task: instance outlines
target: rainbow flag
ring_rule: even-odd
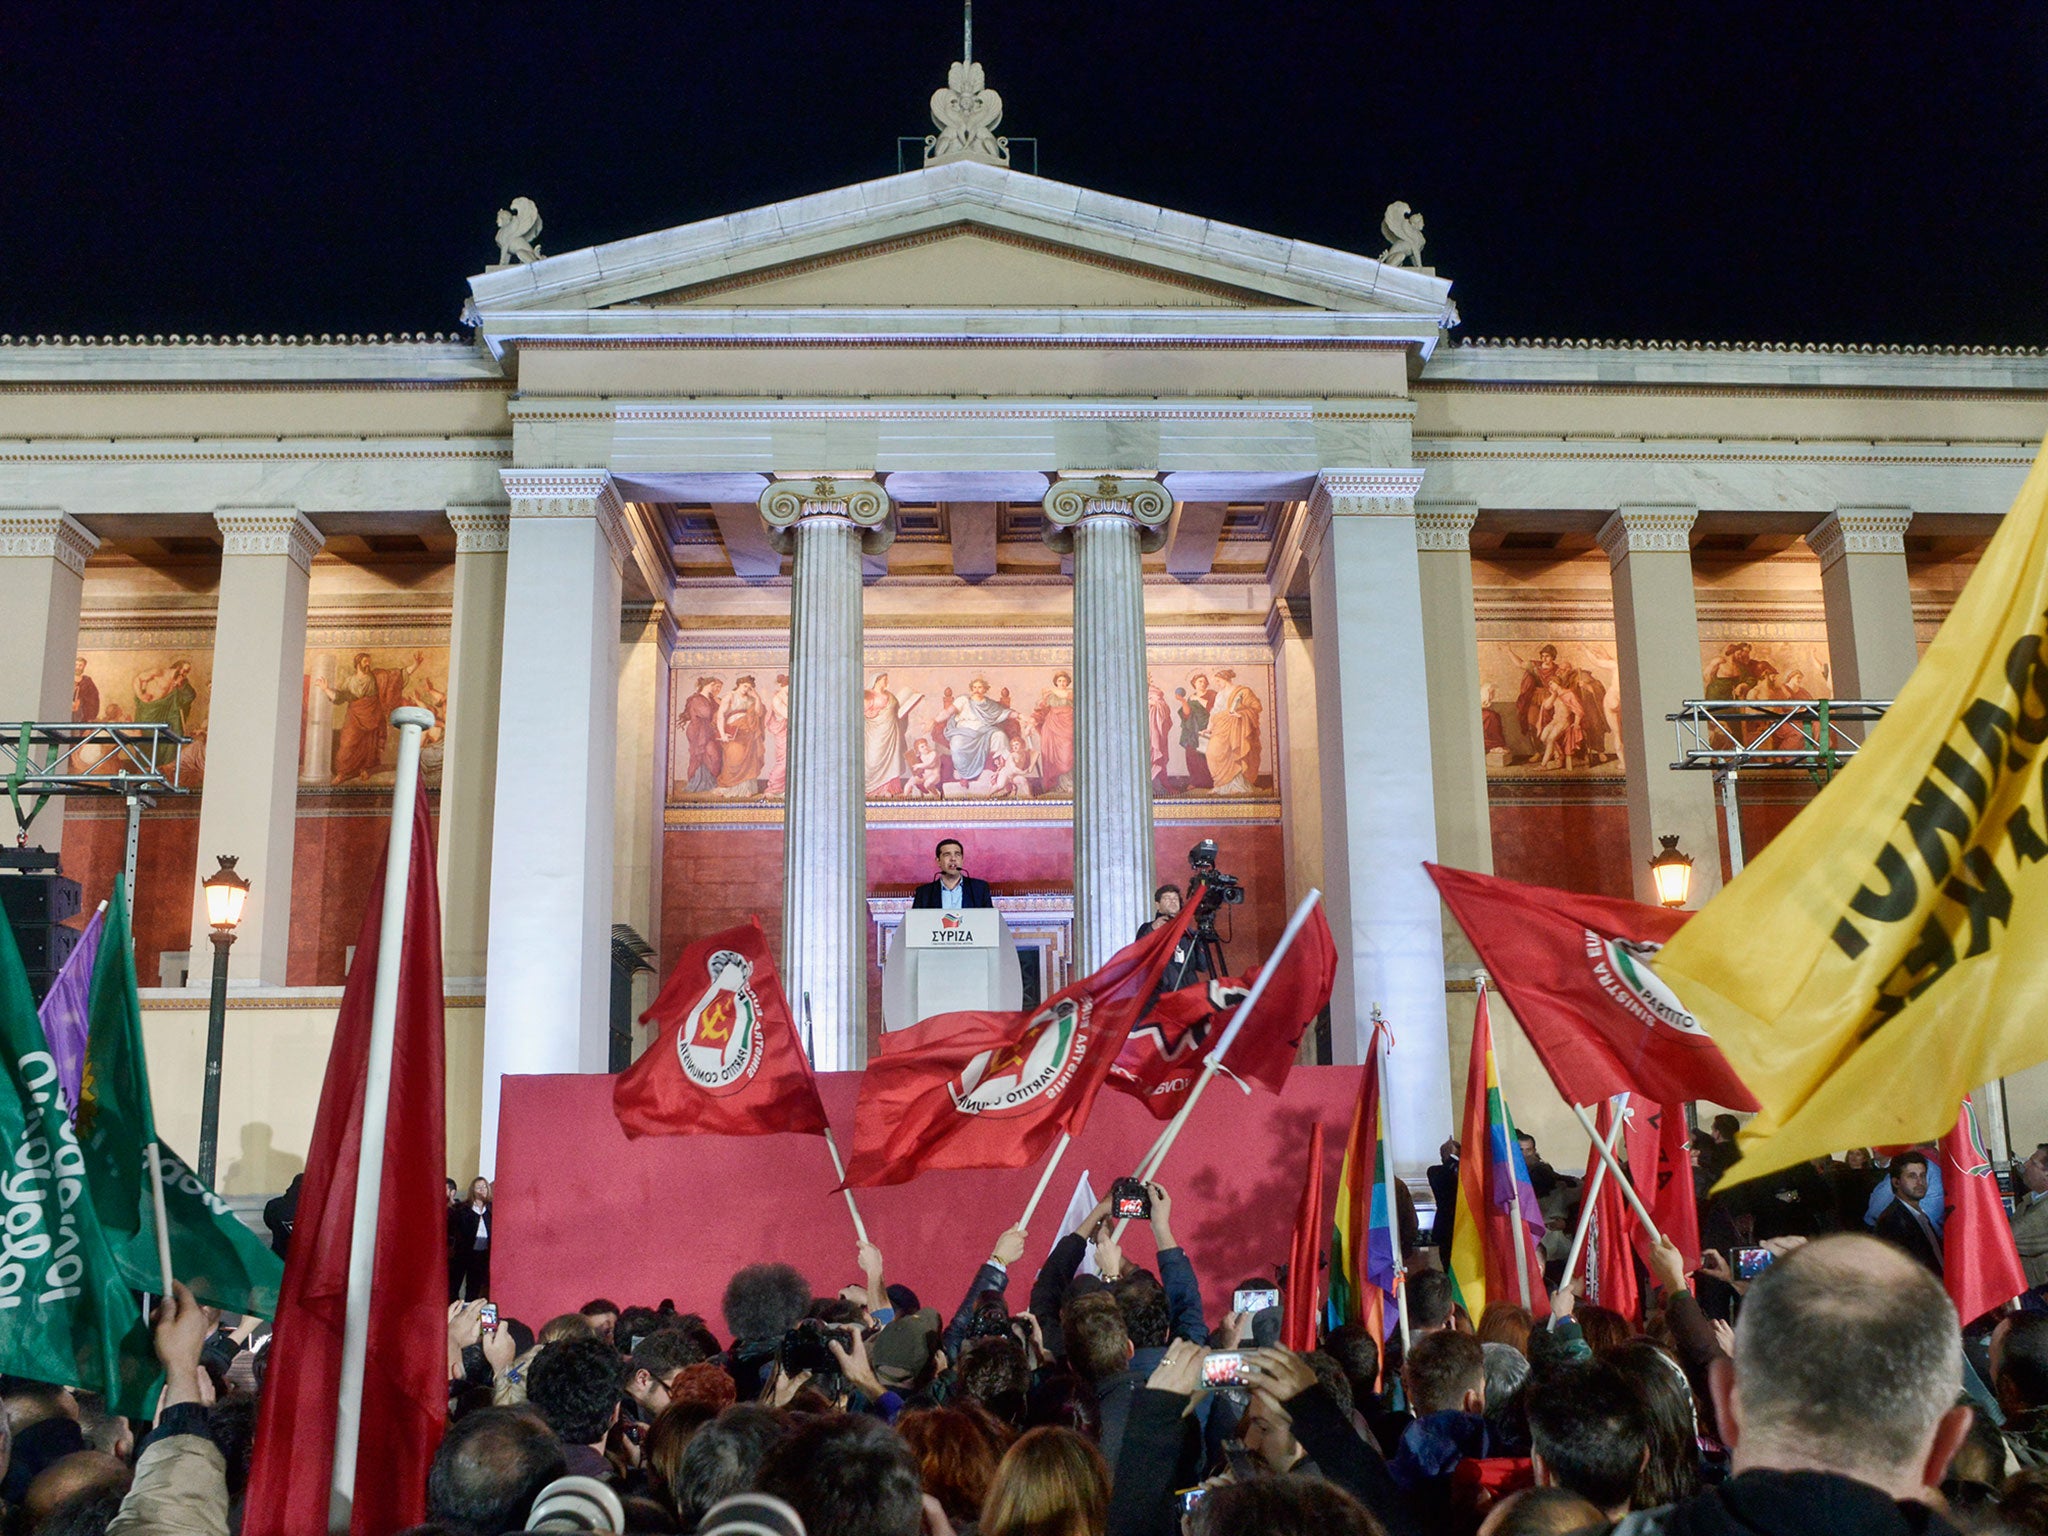
[[[1454,1292],[1476,1326],[1490,1300],[1519,1302],[1515,1241],[1525,1244],[1532,1311],[1540,1318],[1549,1312],[1541,1255],[1535,1244],[1545,1228],[1500,1083],[1491,1030],[1487,991],[1483,979],[1479,987],[1460,1148],[1459,1193],[1450,1259]]]
[[[1380,1052],[1385,1048],[1382,1032],[1376,1028],[1372,1057],[1364,1073],[1346,1148],[1336,1201],[1327,1317],[1330,1328],[1363,1323],[1383,1345],[1391,1330],[1398,1271],[1395,1257],[1394,1204],[1385,1122],[1380,1107]]]

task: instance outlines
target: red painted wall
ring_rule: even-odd
[[[135,939],[139,985],[159,985],[159,955],[165,951],[185,951],[192,947],[191,925],[197,892],[198,807],[196,799],[142,812],[138,840]],[[64,874],[81,882],[86,913],[109,898],[125,854],[125,807],[114,801],[88,808],[75,801],[65,813],[60,854]],[[201,980],[209,973],[210,958],[203,954],[195,959]]]
[[[780,828],[729,830],[676,828],[664,832],[662,876],[663,898],[659,964],[664,980],[686,945],[706,935],[759,916],[772,954],[780,958],[782,928],[783,835]]]
[[[1626,804],[1618,802],[1597,804],[1518,800],[1510,803],[1494,802],[1489,809],[1495,873],[1501,877],[1582,893],[1633,899]]]
[[[362,809],[345,815],[300,815],[296,824],[290,942],[286,982],[293,986],[339,986],[345,981],[347,948],[357,940],[363,915],[390,832],[389,795],[364,796]],[[429,791],[430,817],[438,839],[438,793]]]

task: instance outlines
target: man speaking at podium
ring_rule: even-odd
[[[912,902],[913,909],[940,909],[953,910],[994,908],[989,883],[964,874],[964,848],[957,838],[947,838],[938,843],[935,850],[938,877],[917,887]]]

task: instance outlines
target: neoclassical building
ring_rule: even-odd
[[[451,1172],[491,1167],[501,1073],[604,1070],[611,1055],[614,924],[647,940],[664,969],[694,936],[759,915],[825,1069],[857,1068],[878,1032],[880,947],[940,835],[957,834],[1026,937],[1032,984],[1048,990],[1125,943],[1205,836],[1249,892],[1223,923],[1232,965],[1255,962],[1308,888],[1321,888],[1343,954],[1325,1050],[1356,1061],[1374,1005],[1394,1024],[1397,1157],[1414,1174],[1451,1129],[1472,1007],[1472,956],[1441,916],[1424,859],[1651,900],[1646,863],[1665,834],[1696,856],[1695,903],[1720,883],[1721,815],[1708,777],[1677,769],[1669,713],[1685,698],[1889,698],[1915,663],[2048,431],[2048,360],[2038,350],[1458,341],[1448,277],[1068,186],[966,155],[888,178],[482,273],[458,337],[6,338],[0,357],[0,721],[172,718],[190,734],[184,795],[143,817],[136,940],[161,1115],[174,1142],[192,1141],[205,1023],[202,875],[231,853],[255,888],[233,957],[222,1164],[231,1194],[280,1189],[304,1156],[329,1029],[389,807],[392,704],[433,709],[426,770],[438,826],[450,1026]],[[99,900],[122,861],[120,808],[82,799],[47,810],[30,829]],[[1502,1025],[1510,1098],[1562,1161],[1576,1138],[1524,1046]],[[1801,777],[1745,785],[1743,839],[1752,853],[1813,791]]]

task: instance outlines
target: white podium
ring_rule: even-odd
[[[1000,913],[992,909],[963,910],[913,909],[904,913],[898,932],[892,936],[882,971],[882,1000],[885,1031],[906,1028],[936,1014],[967,1010],[1017,1011],[1023,1005],[1023,986],[1015,939]]]

